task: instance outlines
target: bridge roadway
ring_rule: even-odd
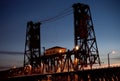
[[[5,78],[0,80],[1,81],[120,81],[120,66],[116,67],[103,68],[89,69],[78,71],[62,72],[63,73],[57,72],[59,73],[53,73],[39,74],[35,74],[23,75],[8,77]]]

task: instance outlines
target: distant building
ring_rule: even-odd
[[[51,55],[56,54],[65,53],[67,49],[63,47],[56,46],[45,50],[45,55]]]

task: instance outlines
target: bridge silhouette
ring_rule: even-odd
[[[46,50],[45,51],[43,55],[41,55],[41,51],[40,32],[40,28],[41,22],[35,23],[34,23],[31,21],[27,23],[26,36],[25,48],[24,59],[24,67],[19,67],[17,68],[15,67],[11,69],[5,71],[1,71],[0,74],[1,75],[0,80],[5,81],[120,81],[120,66],[108,67],[101,67],[97,68],[93,66],[96,65],[96,64],[100,66],[101,66],[101,63],[98,50],[96,38],[92,20],[91,14],[89,6],[85,4],[78,3],[73,5],[74,13],[74,42],[75,46],[72,50],[68,50],[62,51],[64,49],[60,47],[55,47],[49,50],[50,51]]]

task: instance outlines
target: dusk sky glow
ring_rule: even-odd
[[[44,23],[44,21],[41,25],[41,47],[49,48],[55,46],[61,46],[71,50],[74,46],[74,29],[73,10],[72,5],[75,3],[82,3],[87,4],[90,6],[92,18],[96,36],[99,51],[100,57],[101,58],[107,58],[107,53],[108,53],[113,50],[117,51],[117,54],[113,55],[111,54],[110,56],[113,61],[118,60],[115,62],[120,63],[120,8],[120,0],[0,0],[0,47],[0,51],[7,51],[24,52],[25,45],[26,27],[28,21],[38,22],[55,16],[67,9],[71,10],[70,14],[64,17],[53,22]],[[22,66],[23,64],[23,54],[4,54],[0,53],[0,68],[10,67],[14,65],[17,66]],[[112,59],[113,57],[118,59]]]

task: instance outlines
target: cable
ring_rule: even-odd
[[[69,13],[62,15],[56,18],[44,21],[43,23],[48,23],[56,21],[65,17],[72,14],[73,13]]]
[[[62,10],[64,11],[59,14],[53,17],[40,21],[42,23],[47,23],[55,21],[60,19],[73,13],[70,12],[72,12],[71,8],[67,8],[69,9]]]
[[[53,17],[46,19],[41,21],[42,23],[52,21],[58,20],[58,19],[66,14],[68,14],[70,11],[63,13]]]

